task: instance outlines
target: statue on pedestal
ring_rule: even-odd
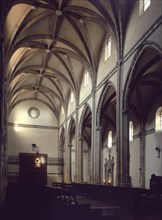
[[[109,159],[105,158],[105,165],[104,163],[105,167],[105,184],[112,185],[113,185],[113,179],[114,165],[114,159],[113,155],[111,159],[111,155],[109,153]]]

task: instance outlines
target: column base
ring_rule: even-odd
[[[91,183],[94,184],[99,184],[97,185],[101,184],[101,177],[96,175],[97,176],[92,177],[91,179]]]
[[[83,178],[80,176],[76,176],[76,183],[81,183],[82,185],[83,181]]]
[[[118,186],[123,187],[131,187],[131,177],[129,176],[122,176],[124,177],[120,177],[118,182]]]

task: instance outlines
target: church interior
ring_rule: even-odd
[[[41,220],[81,220],[85,219],[102,220],[162,220],[162,214],[162,0],[157,0],[0,0],[0,9],[0,130],[0,215],[5,220],[33,220],[37,218]]]

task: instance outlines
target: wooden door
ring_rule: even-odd
[[[20,182],[25,183],[30,183],[35,184],[46,185],[47,183],[47,154],[41,154],[25,153],[21,153],[19,154],[20,164]]]

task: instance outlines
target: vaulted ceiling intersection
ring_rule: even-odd
[[[67,108],[70,92],[72,91],[78,103],[80,87],[85,68],[89,71],[92,81],[92,85],[95,86],[97,76],[96,76],[101,52],[103,48],[103,43],[107,35],[111,34],[116,41],[119,38],[118,33],[119,23],[116,2],[102,0],[98,1],[86,0],[68,0],[42,1],[44,0],[30,1],[7,1],[6,8],[10,9],[6,18],[4,33],[5,37],[6,67],[6,77],[8,81],[8,102],[10,111],[21,102],[29,100],[36,100],[45,103],[54,113],[58,119],[61,106]],[[123,4],[125,12],[127,7]],[[126,16],[127,18],[129,10],[127,10]]]

